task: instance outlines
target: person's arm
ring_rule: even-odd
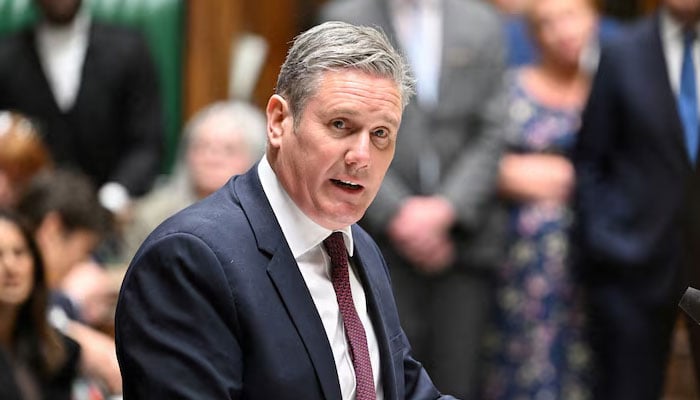
[[[403,254],[413,260],[417,266],[427,273],[437,272],[450,266],[456,254],[456,245],[453,241],[452,229],[456,227],[465,232],[479,232],[488,219],[497,189],[499,159],[505,147],[510,125],[507,116],[504,65],[504,51],[499,23],[495,14],[475,6],[470,13],[479,15],[480,40],[490,45],[476,48],[472,65],[462,67],[467,69],[462,71],[469,79],[463,86],[465,90],[479,91],[472,94],[479,99],[471,109],[464,109],[461,119],[469,121],[453,128],[453,135],[466,135],[470,138],[460,147],[454,159],[445,170],[440,185],[434,195],[424,198],[411,198],[402,202],[389,227],[397,227],[389,232]],[[409,227],[420,227],[409,232]]]
[[[619,264],[635,264],[643,260],[650,249],[640,237],[644,232],[631,230],[620,226],[620,216],[630,212],[631,206],[626,198],[621,194],[620,187],[614,183],[618,174],[616,158],[621,156],[616,148],[625,128],[625,124],[622,119],[622,100],[617,83],[621,79],[616,74],[623,73],[619,67],[627,61],[617,56],[616,52],[603,50],[588,102],[582,117],[582,127],[578,136],[573,158],[576,174],[576,186],[574,192],[574,208],[576,212],[574,231],[577,249],[589,259]]]
[[[190,234],[178,233],[148,242],[136,256],[124,279],[116,311],[116,348],[123,379],[124,397],[130,399],[156,399],[179,398],[223,400],[239,398],[242,388],[242,352],[238,337],[237,315],[234,307],[235,301],[219,261],[209,246],[200,239]]]
[[[568,200],[574,183],[574,172],[572,163],[565,157],[560,155],[540,154],[516,154],[512,153],[504,156],[500,162],[499,189],[502,196],[507,199],[517,201],[562,203]]]
[[[110,393],[114,394],[118,394],[122,393],[122,381],[115,353],[115,349],[114,340],[108,335],[95,329],[76,321],[68,321],[64,330],[64,333],[80,345],[81,351],[81,367],[85,374],[103,383]]]
[[[122,383],[119,368],[115,354],[115,346],[112,337],[79,321],[70,319],[72,316],[66,305],[69,300],[57,301],[56,298],[64,298],[63,295],[55,295],[53,300],[54,304],[50,309],[47,317],[52,325],[63,334],[79,345],[80,349],[79,356],[79,362],[81,369],[85,375],[103,385],[111,394],[118,394],[122,392]]]
[[[490,80],[488,84],[490,91],[484,97],[480,108],[473,113],[480,119],[476,125],[480,131],[474,133],[474,138],[469,145],[463,148],[460,155],[446,174],[443,185],[439,189],[440,195],[449,201],[457,212],[456,219],[460,227],[470,230],[477,230],[481,225],[493,200],[497,189],[499,165],[500,159],[506,146],[510,127],[507,109],[507,94],[505,86],[504,57],[504,50],[500,44],[502,40],[500,35],[494,33],[494,39],[488,42],[494,45],[485,46],[489,49],[478,56],[483,58],[483,68],[491,68]]]
[[[438,273],[446,268],[454,261],[456,248],[450,236],[450,230],[455,221],[456,212],[450,203],[445,199],[439,196],[413,196],[404,201],[396,214],[389,223],[387,230],[398,250],[418,268],[426,274]]]

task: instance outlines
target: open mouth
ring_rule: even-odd
[[[335,179],[331,179],[331,182],[337,186],[338,186],[345,189],[352,190],[359,190],[363,188],[363,186],[351,182],[340,180]]]

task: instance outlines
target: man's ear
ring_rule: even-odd
[[[283,135],[292,133],[293,120],[288,102],[279,95],[275,94],[270,97],[266,108],[267,124],[267,131],[268,141],[273,148],[278,148]]]

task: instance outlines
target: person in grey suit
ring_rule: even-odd
[[[506,135],[505,97],[503,88],[504,50],[498,16],[488,3],[462,0],[405,1],[375,0],[334,0],[321,7],[319,20],[338,20],[381,27],[408,56],[417,77],[417,97],[406,107],[395,158],[377,196],[361,223],[377,239],[390,268],[402,323],[418,357],[441,389],[468,398],[478,391],[478,359],[492,296],[492,273],[501,258],[504,223],[501,210],[494,199],[498,166]]]
[[[123,378],[125,399],[197,399],[302,400],[341,399],[349,400],[452,399],[439,393],[421,364],[413,358],[393,300],[387,267],[376,244],[365,231],[356,225],[376,194],[393,156],[403,109],[413,91],[413,82],[405,62],[380,31],[337,22],[314,27],[296,38],[281,69],[276,90],[267,103],[267,148],[265,157],[245,174],[233,177],[223,188],[164,222],[146,240],[133,259],[123,283],[116,312],[116,345]]]

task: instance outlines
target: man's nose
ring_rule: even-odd
[[[370,165],[371,155],[371,137],[369,132],[363,132],[354,137],[350,148],[346,154],[346,162],[360,168],[366,167]]]

